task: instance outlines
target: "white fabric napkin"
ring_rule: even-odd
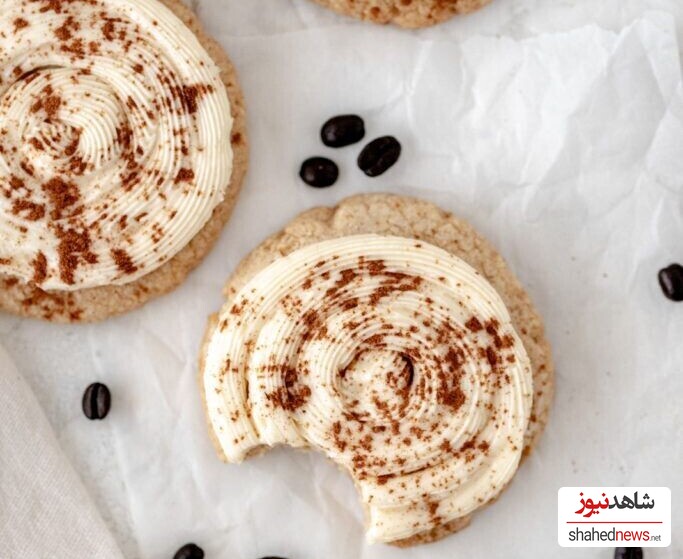
[[[42,559],[73,558],[122,559],[122,555],[77,475],[62,452],[54,434],[37,400],[1,345],[0,348],[0,394],[2,398],[0,408],[0,540],[2,547],[0,555],[4,559]]]

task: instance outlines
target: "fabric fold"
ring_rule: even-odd
[[[2,397],[0,408],[0,539],[3,543],[2,556],[11,559],[95,558],[102,559],[123,559],[122,554],[82,483],[61,449],[53,431],[39,403],[4,349],[0,345],[0,393]]]

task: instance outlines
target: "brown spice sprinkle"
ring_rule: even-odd
[[[465,325],[469,330],[473,332],[477,332],[483,330],[483,326],[476,316],[472,316],[465,324]]]
[[[81,130],[80,129],[76,131],[73,139],[70,142],[64,149],[64,153],[69,157],[73,156],[77,149],[80,141]]]
[[[118,269],[123,273],[129,275],[134,273],[139,269],[133,262],[129,254],[125,250],[121,249],[111,249],[111,255]]]
[[[28,175],[32,177],[34,176],[35,171],[32,165],[28,162],[24,160],[23,159],[20,163],[20,165],[21,169]]]
[[[59,241],[57,252],[59,257],[60,279],[65,283],[71,285],[75,283],[75,272],[82,261],[83,262],[93,264],[98,261],[97,256],[90,250],[91,242],[88,230],[79,231],[73,228],[67,229],[57,226],[55,229],[55,233]]]
[[[182,98],[187,111],[191,114],[195,113],[198,109],[197,100],[199,96],[199,89],[195,86],[184,86],[182,90]]]
[[[97,4],[97,0],[30,0],[35,3],[41,4],[41,8],[39,10],[40,13],[45,13],[49,11],[53,11],[58,14],[62,13],[65,6],[79,2],[83,2],[93,6]]]
[[[194,84],[196,85],[184,86],[177,89],[177,95],[181,100],[183,106],[189,114],[195,114],[198,110],[198,105],[203,95],[213,92],[213,87],[209,84]]]
[[[113,20],[109,19],[105,21],[102,27],[102,31],[104,38],[108,41],[116,41],[115,29],[115,25]]]
[[[439,502],[429,501],[427,503],[427,509],[431,517],[435,516],[439,506]]]
[[[373,260],[366,262],[366,266],[368,270],[371,275],[378,275],[382,273],[386,268],[385,263],[381,260]]]
[[[45,147],[43,143],[37,138],[34,137],[29,140],[29,142],[35,149],[40,151],[44,151]]]
[[[53,94],[52,87],[48,85],[43,89],[43,93],[47,97],[37,100],[31,107],[31,112],[35,113],[43,109],[47,115],[48,119],[54,120],[62,102],[60,96]]]
[[[29,22],[23,18],[19,17],[20,18],[16,18],[13,22],[14,28],[14,33],[16,33],[21,29],[25,28],[29,26]]]
[[[24,180],[14,175],[13,174],[10,178],[10,185],[12,189],[17,190],[25,187],[25,183]]]
[[[181,168],[178,172],[175,179],[175,183],[185,182],[189,182],[193,180],[195,176],[195,174],[193,170],[189,168]]]
[[[14,200],[12,208],[12,213],[28,221],[37,221],[43,218],[46,212],[44,204],[35,203],[29,200]]]
[[[290,412],[297,410],[307,402],[311,394],[311,390],[310,387],[303,385],[299,389],[282,387],[265,395],[266,397],[274,406]]]
[[[486,356],[487,360],[492,368],[495,368],[498,362],[498,355],[494,349],[490,346],[489,345],[486,349]]]
[[[63,25],[55,29],[55,36],[61,41],[69,41],[73,36],[73,32],[78,31],[80,27],[80,25],[72,16],[68,16],[64,22]]]
[[[437,392],[438,402],[453,409],[454,411],[459,409],[466,401],[466,397],[459,386],[451,387],[442,387]]]
[[[52,210],[50,215],[52,219],[57,220],[63,217],[63,211],[79,202],[80,194],[78,187],[74,183],[66,181],[59,177],[54,177],[41,186],[47,195],[52,206]]]
[[[41,284],[47,277],[47,260],[44,254],[39,251],[36,256],[32,263],[34,270],[33,276],[31,281],[37,285]]]

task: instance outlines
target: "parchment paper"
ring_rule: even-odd
[[[62,327],[0,315],[0,338],[31,385],[70,456],[128,557],[168,559],[181,544],[195,540],[210,558],[249,559],[271,554],[297,559],[477,557],[611,558],[611,549],[559,549],[556,532],[557,488],[569,485],[665,485],[673,491],[673,546],[647,550],[647,558],[678,558],[683,554],[682,481],[683,306],[665,300],[657,284],[657,270],[683,258],[683,95],[680,54],[683,6],[675,0],[498,0],[481,12],[426,31],[410,32],[361,24],[339,17],[303,0],[202,0],[196,4],[200,16],[236,62],[248,105],[252,166],[237,208],[216,249],[179,290],[130,314],[96,325]],[[196,380],[198,350],[207,315],[219,308],[223,281],[246,252],[301,211],[315,205],[332,203],[355,192],[397,192],[423,196],[466,218],[495,243],[528,290],[545,318],[557,365],[556,400],[547,433],[498,503],[476,515],[472,527],[435,545],[406,550],[364,545],[361,512],[350,480],[320,456],[281,448],[237,467],[220,464],[207,437]],[[329,116],[352,111],[366,118],[367,140],[390,133],[402,141],[404,151],[397,165],[380,178],[368,179],[354,165],[360,145],[340,150],[325,149],[318,140],[319,127]],[[328,190],[311,190],[296,177],[300,161],[311,155],[330,155],[340,164],[341,180]],[[79,408],[83,388],[95,380],[108,383],[113,395],[113,410],[104,422],[87,422]]]

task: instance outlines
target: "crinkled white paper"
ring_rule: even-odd
[[[168,559],[183,542],[197,541],[212,559],[249,559],[271,554],[297,559],[480,557],[578,557],[577,551],[557,547],[556,494],[559,486],[632,485],[670,486],[674,495],[673,547],[647,550],[647,559],[680,557],[683,552],[682,482],[683,307],[664,298],[656,282],[659,268],[683,259],[683,90],[678,36],[683,25],[683,6],[676,0],[497,0],[485,10],[426,31],[412,32],[351,22],[302,0],[199,0],[197,12],[236,63],[247,101],[252,166],[234,215],[215,250],[179,290],[127,315],[98,325],[60,326],[0,316],[0,338],[37,394],[62,442],[129,558]],[[466,218],[494,242],[521,279],[544,316],[557,367],[557,395],[547,432],[498,503],[476,515],[470,528],[437,544],[405,550],[364,544],[361,511],[350,480],[319,455],[280,448],[237,467],[218,462],[207,436],[197,385],[197,355],[207,316],[220,306],[223,281],[246,253],[302,210],[365,191],[388,191],[423,196]],[[368,139],[391,133],[401,140],[404,150],[397,165],[380,178],[368,179],[354,165],[361,144],[338,151],[320,144],[319,127],[328,117],[350,111],[365,117]],[[307,188],[297,177],[299,162],[311,155],[332,156],[341,166],[340,182],[326,191]],[[114,407],[105,422],[87,422],[79,409],[82,390],[95,379],[110,385]],[[610,550],[582,549],[581,558],[608,558]]]

